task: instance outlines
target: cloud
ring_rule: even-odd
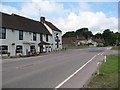
[[[119,0],[47,0],[45,1],[49,1],[62,2],[119,2]],[[31,0],[5,0],[1,0],[1,2],[31,2]],[[32,1],[36,2],[40,2],[42,0],[32,0]]]
[[[22,11],[17,9],[17,8],[5,5],[1,4],[0,5],[0,11],[8,14],[12,14],[12,13],[16,14],[30,18],[32,18],[30,15],[29,13],[29,15],[24,12],[22,12]],[[27,12],[27,11],[26,10],[26,12]]]
[[[32,0],[32,2],[28,2],[24,3],[21,5],[21,9],[18,10],[17,8],[11,6],[1,5],[0,3],[0,11],[7,13],[15,13],[29,18],[33,18],[37,20],[39,19],[39,11],[40,9],[40,14],[46,16],[47,18],[45,19],[49,20],[54,23],[57,27],[63,31],[63,34],[68,31],[74,31],[81,28],[85,27],[89,28],[95,35],[95,33],[104,31],[104,29],[108,28],[114,31],[117,31],[118,29],[118,19],[114,17],[107,17],[106,14],[101,11],[97,12],[94,12],[90,11],[91,7],[90,4],[83,2],[79,4],[80,5],[75,7],[78,9],[76,14],[76,11],[71,11],[71,8],[66,9],[63,3],[53,2],[40,0],[39,2],[36,0]]]
[[[7,5],[0,4],[0,11],[3,12],[11,14],[12,13],[18,13],[18,10],[16,8],[9,6],[5,6]]]
[[[36,1],[34,0],[30,3],[27,3],[23,4],[21,11],[23,13],[27,15],[35,16],[39,16],[39,14],[51,14],[55,13],[56,14],[60,14],[60,12],[64,10],[63,5],[61,4],[59,4],[55,2],[44,1],[42,0],[38,2],[34,2]]]
[[[103,12],[97,12],[83,11],[84,12],[80,12],[79,15],[75,14],[76,13],[71,12],[66,19],[63,18],[62,20],[62,18],[56,21],[55,23],[57,23],[57,25],[63,32],[63,34],[68,31],[74,31],[81,28],[86,27],[93,32],[93,34],[100,32],[100,33],[104,31],[106,29],[110,29],[114,31],[115,33],[118,29],[118,22],[117,18],[113,17],[108,18]]]
[[[39,3],[38,0],[33,0],[30,2],[25,2],[21,5],[21,9],[18,10],[17,8],[11,6],[7,6],[2,4],[0,4],[0,9],[2,12],[9,13],[9,14],[14,13],[29,17],[39,17],[41,15],[48,16],[52,16],[53,14],[57,16],[58,15],[64,15],[62,14],[63,10],[65,12],[67,12],[67,10],[65,10],[63,4],[55,2],[51,2],[47,0],[39,0]]]

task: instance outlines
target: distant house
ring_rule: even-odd
[[[85,40],[87,39],[81,40],[79,39],[75,41],[75,45],[78,46],[83,45],[87,45],[92,46],[90,45],[94,46],[97,46],[97,42],[96,42],[91,39]]]
[[[42,22],[44,21],[37,21],[24,17],[14,14],[8,15],[10,14],[0,13],[0,14],[2,17],[2,26],[0,26],[0,54],[3,55],[7,55],[9,53],[10,56],[13,56],[21,54],[24,55],[28,55],[29,53],[33,53],[37,52],[39,53],[46,52],[50,52],[54,50],[55,49],[62,49],[62,39],[61,35],[62,31],[55,29],[55,27],[52,23],[48,22],[49,23],[45,22],[46,24],[46,25]],[[50,30],[51,28],[51,32]]]
[[[66,46],[74,46],[76,41],[76,37],[71,37],[69,38],[62,38],[63,45]]]
[[[104,44],[104,40],[99,38],[98,39],[94,39],[95,43],[96,41],[98,46],[103,46]]]
[[[88,46],[89,45],[97,46],[97,42],[93,41],[92,39],[88,39],[87,42]]]

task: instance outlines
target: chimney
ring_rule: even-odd
[[[45,23],[45,17],[40,17],[40,21],[41,23]]]
[[[14,16],[14,13],[10,14],[13,16]]]

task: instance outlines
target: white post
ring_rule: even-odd
[[[104,62],[106,62],[106,57],[105,55]]]
[[[99,75],[99,66],[100,62],[98,62],[97,65],[97,75]]]

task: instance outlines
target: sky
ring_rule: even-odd
[[[46,20],[51,22],[61,30],[62,30],[62,34],[64,34],[69,31],[76,31],[77,29],[84,28],[84,27],[89,28],[89,30],[93,32],[93,34],[100,33],[102,33],[105,29],[109,29],[114,32],[117,32],[118,30],[118,0],[82,0],[84,1],[76,0],[23,0],[3,0],[0,4],[0,11],[6,13],[10,14],[13,13],[32,19],[39,21],[41,16],[44,16]]]

